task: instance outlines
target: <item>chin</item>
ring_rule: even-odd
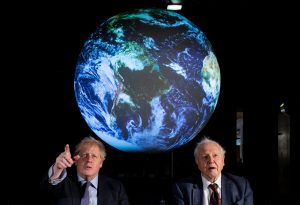
[[[211,179],[214,179],[218,177],[219,175],[219,173],[213,172],[208,175]]]

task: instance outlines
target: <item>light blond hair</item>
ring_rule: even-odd
[[[74,154],[77,155],[81,152],[82,148],[87,145],[91,146],[95,145],[98,146],[101,154],[101,156],[103,159],[103,161],[106,157],[106,150],[104,144],[100,141],[91,136],[86,136],[88,137],[84,137],[75,147],[75,151]]]

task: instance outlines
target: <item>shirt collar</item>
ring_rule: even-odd
[[[202,183],[203,181],[203,187],[207,188],[211,183],[212,182],[208,181],[201,173]],[[221,187],[221,174],[214,183],[216,183],[220,189]]]
[[[97,190],[98,186],[98,175],[90,181],[93,187],[95,187]],[[86,183],[86,180],[80,176],[78,174],[78,180],[80,183],[82,185]]]

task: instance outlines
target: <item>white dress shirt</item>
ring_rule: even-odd
[[[212,192],[210,188],[207,187],[211,184],[211,182],[207,180],[204,176],[201,175],[203,186],[203,205],[209,205],[209,203],[210,197]],[[214,183],[216,183],[218,186],[218,192],[221,199],[221,174]]]

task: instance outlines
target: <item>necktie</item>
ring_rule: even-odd
[[[85,189],[83,197],[81,199],[81,205],[89,205],[89,198],[90,200],[89,192],[89,188],[91,183],[89,181],[87,182],[82,186],[85,186]]]
[[[218,185],[214,183],[215,184],[210,184],[209,187],[212,191],[212,193],[210,197],[209,205],[221,205],[221,201],[218,191],[217,192]]]

